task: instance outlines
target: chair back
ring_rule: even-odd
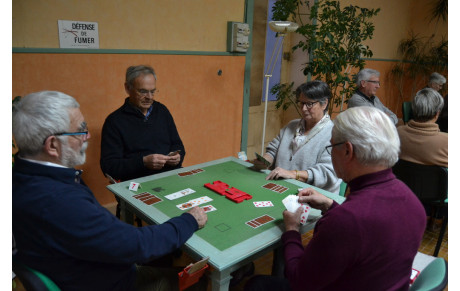
[[[346,182],[342,181],[340,186],[340,190],[339,195],[343,197],[345,196],[347,190],[347,186],[348,187]]]
[[[17,260],[13,257],[12,263],[13,271],[17,276],[27,291],[60,291],[61,289],[48,277],[42,273],[27,266]]]
[[[412,117],[412,111],[411,102],[403,102],[402,106],[403,120],[404,124],[406,124]]]
[[[415,280],[409,290],[412,291],[439,291],[443,290],[446,286],[448,281],[447,270],[447,263],[444,258],[436,258],[425,268]]]
[[[439,201],[442,205],[447,197],[448,185],[448,176],[447,169],[440,166],[429,165],[425,165],[414,163],[400,159],[393,167],[393,172],[397,178],[404,182],[416,195],[422,203],[431,203]]]

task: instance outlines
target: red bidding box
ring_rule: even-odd
[[[198,281],[204,273],[209,267],[207,263],[205,266],[198,270],[190,274],[188,272],[191,267],[191,266],[187,267],[182,271],[178,274],[179,280],[179,290],[181,291],[185,289],[198,282]]]
[[[229,185],[218,180],[211,183],[213,184],[209,183],[204,184],[205,187],[221,195],[225,196],[229,199],[237,203],[239,203],[245,200],[253,199],[252,198],[252,196],[247,193],[233,187],[229,188]]]

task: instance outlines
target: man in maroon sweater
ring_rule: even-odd
[[[307,203],[323,212],[323,216],[315,226],[314,236],[304,249],[299,231],[301,207],[294,214],[286,210],[283,214],[286,230],[282,237],[285,257],[285,278],[278,278],[267,276],[254,277],[246,286],[247,290],[408,290],[412,263],[422,239],[426,223],[426,216],[423,208],[418,199],[404,183],[396,179],[391,169],[398,159],[400,142],[395,126],[387,116],[377,109],[369,107],[355,107],[340,113],[334,121],[331,143],[326,149],[332,156],[332,160],[337,176],[349,184],[350,192],[345,202],[341,205],[312,189],[305,189],[299,193],[299,203]]]

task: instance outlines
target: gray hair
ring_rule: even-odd
[[[442,75],[436,72],[435,72],[430,75],[430,76],[428,84],[436,83],[437,84],[442,85],[446,83],[446,78]]]
[[[79,108],[79,103],[72,97],[61,92],[53,91],[43,91],[29,94],[21,98],[18,102],[13,105],[12,124],[13,135],[16,143],[22,155],[27,156],[34,156],[40,152],[47,137],[60,132],[68,131],[70,127],[69,109],[74,108]]]
[[[301,94],[310,99],[317,101],[322,105],[328,103],[326,107],[324,111],[325,114],[328,110],[329,105],[330,107],[331,91],[328,84],[322,81],[318,80],[315,80],[300,84],[296,90],[296,95],[297,101]]]
[[[361,106],[347,109],[336,117],[334,121],[334,126],[332,130],[332,137],[335,143],[348,141],[353,145],[353,149],[356,157],[359,162],[364,165],[384,166],[390,168],[397,162],[400,150],[400,140],[395,125],[387,115],[380,110],[373,107]]]
[[[141,75],[148,75],[150,74],[154,76],[154,77],[156,81],[156,75],[154,70],[152,67],[145,65],[139,65],[137,66],[131,66],[127,68],[126,73],[126,77],[125,82],[128,86],[128,88],[133,88],[134,82],[135,79]]]
[[[365,68],[358,72],[358,73],[355,78],[355,82],[359,88],[361,85],[361,81],[365,81],[369,80],[369,78],[373,76],[380,77],[380,72],[376,70],[368,68]]]
[[[413,120],[420,122],[425,122],[430,120],[434,118],[437,113],[441,111],[444,105],[444,101],[442,96],[435,90],[431,88],[424,88],[416,93],[415,97],[414,97],[412,102]]]

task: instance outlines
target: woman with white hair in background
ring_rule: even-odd
[[[417,92],[412,102],[412,112],[413,118],[406,124],[397,128],[401,143],[401,148],[400,159],[406,160],[410,162],[427,165],[436,165],[444,167],[448,167],[448,134],[440,131],[438,124],[436,122],[443,107],[444,102],[442,97],[436,90],[429,88],[425,88]]]

